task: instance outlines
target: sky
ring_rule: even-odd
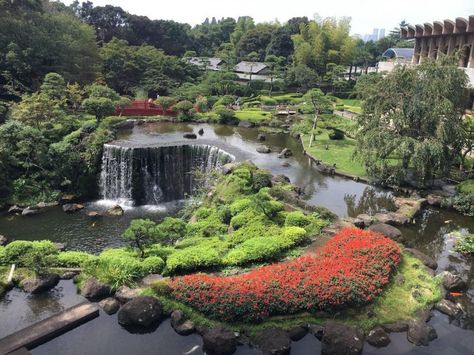
[[[452,19],[474,15],[474,0],[391,0],[323,0],[225,0],[165,0],[91,0],[96,6],[109,4],[121,7],[132,14],[145,15],[152,19],[164,19],[187,23],[194,25],[203,22],[206,17],[212,18],[250,16],[258,22],[268,22],[277,20],[283,22],[293,17],[306,16],[312,19],[316,13],[323,17],[336,16],[334,17],[348,16],[352,18],[352,34],[362,34],[371,33],[374,28],[384,28],[388,31],[399,24],[403,19],[412,24],[431,22],[437,20]],[[63,0],[66,4],[70,4],[73,0]]]

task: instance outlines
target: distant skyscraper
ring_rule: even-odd
[[[379,32],[378,38],[379,40],[385,37],[385,29],[380,29]]]

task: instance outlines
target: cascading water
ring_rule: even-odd
[[[216,147],[208,145],[187,145],[152,147],[127,147],[105,144],[102,160],[102,169],[100,179],[100,189],[102,198],[106,200],[112,200],[122,204],[152,205],[181,199],[192,193],[196,183],[193,176],[193,170],[208,173],[235,159],[232,155]]]

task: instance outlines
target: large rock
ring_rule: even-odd
[[[266,136],[263,134],[258,134],[257,139],[257,140],[261,141],[265,141],[266,140]]]
[[[9,207],[8,213],[13,214],[21,214],[23,210],[23,208],[16,205]]]
[[[111,315],[115,313],[119,310],[120,306],[120,304],[115,298],[111,297],[109,297],[99,302],[99,305],[104,311],[106,313],[109,315]]]
[[[441,274],[443,287],[448,291],[455,291],[453,292],[465,291],[467,288],[467,284],[460,276],[447,271],[446,271]]]
[[[197,139],[197,135],[194,133],[185,133],[183,136],[183,138],[190,139]]]
[[[184,314],[181,310],[176,310],[171,313],[171,325],[173,328],[179,335],[183,335],[183,336],[192,334],[195,330],[195,326],[193,322],[190,320],[185,319]]]
[[[62,196],[59,202],[61,204],[72,204],[77,199],[76,195],[72,194],[67,194]]]
[[[272,184],[277,184],[279,183],[286,184],[290,183],[290,178],[285,175],[281,174],[277,175],[273,175],[271,180],[272,182]]]
[[[373,224],[374,220],[375,219],[371,216],[367,214],[360,214],[355,218],[358,220],[360,220],[363,225],[363,227],[368,227]]]
[[[58,206],[60,204],[57,202],[39,202],[36,206],[41,209],[52,207]]]
[[[74,213],[79,211],[85,208],[84,207],[82,204],[72,203],[74,204],[64,204],[62,207],[63,211],[67,213]]]
[[[115,297],[118,301],[122,303],[126,303],[137,297],[139,297],[142,291],[142,289],[132,289],[126,286],[121,286],[115,293]]]
[[[0,246],[5,246],[8,242],[8,238],[5,236],[4,235],[0,235]]]
[[[366,339],[369,344],[376,347],[384,347],[389,345],[391,341],[389,336],[385,330],[381,327],[377,327],[372,330],[368,334]]]
[[[205,352],[209,355],[229,355],[233,354],[236,350],[237,344],[237,338],[234,332],[228,330],[220,326],[209,330],[204,333],[203,338],[203,348]]]
[[[378,213],[374,216],[377,221],[381,223],[397,226],[395,225],[405,225],[410,223],[411,219],[401,213],[394,212],[390,212],[388,213]]]
[[[147,296],[141,296],[133,299],[125,304],[120,310],[118,314],[118,322],[124,326],[131,326],[148,327],[158,323],[163,318],[163,309],[161,303],[156,298]]]
[[[116,205],[107,211],[107,214],[110,216],[122,216],[124,213],[124,211],[122,207],[118,205]]]
[[[230,174],[236,167],[240,165],[239,163],[228,163],[224,165],[223,165],[221,169],[222,169],[222,173],[225,175]]]
[[[400,230],[390,225],[383,223],[378,223],[369,227],[369,230],[379,233],[397,242],[402,242],[403,239],[402,234]]]
[[[35,206],[31,206],[24,208],[21,214],[23,216],[30,216],[38,214],[40,211],[41,210],[37,207]]]
[[[321,341],[324,333],[324,327],[320,325],[310,324],[308,326],[308,332],[313,335],[319,340]]]
[[[204,133],[204,129],[202,128],[200,128],[198,132],[198,134],[202,136]]]
[[[255,126],[256,125],[252,122],[243,120],[239,122],[238,127],[251,128]]]
[[[302,339],[308,332],[308,328],[305,326],[295,326],[290,329],[288,333],[289,333],[290,339],[293,341],[298,341]]]
[[[53,288],[59,283],[60,279],[59,275],[54,273],[43,275],[38,277],[34,277],[25,279],[20,282],[20,287],[25,291],[32,294],[38,294],[43,292],[48,291]]]
[[[437,338],[437,332],[422,319],[418,319],[416,320],[411,320],[408,325],[407,339],[412,343],[418,346],[422,345],[424,346],[428,346],[429,342]]]
[[[91,300],[100,300],[107,297],[111,295],[111,288],[107,285],[99,282],[96,278],[92,277],[87,279],[83,285],[81,289],[81,295]]]
[[[267,328],[263,330],[256,333],[254,341],[255,345],[262,351],[264,355],[285,355],[290,353],[290,349],[291,341],[289,334],[285,331],[281,329],[275,328]]]
[[[278,158],[287,158],[291,156],[292,156],[292,151],[290,149],[286,148],[285,148],[279,153]]]
[[[400,321],[397,322],[385,324],[382,326],[387,332],[392,333],[397,333],[406,332],[408,329],[408,323]]]
[[[332,355],[336,354],[341,355],[358,354],[362,354],[364,339],[363,335],[359,330],[340,323],[330,322],[325,326],[322,341],[321,355]]]
[[[405,250],[404,251],[413,256],[417,258],[427,267],[433,270],[436,270],[438,266],[437,262],[432,258],[427,255],[416,249],[409,248],[405,248]]]
[[[264,145],[263,145],[256,147],[256,150],[258,153],[267,154],[271,152],[271,149],[268,147]]]
[[[434,308],[443,313],[446,314],[451,317],[456,317],[461,311],[461,310],[458,305],[453,302],[452,302],[448,300],[444,299],[435,304]]]

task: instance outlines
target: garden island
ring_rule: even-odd
[[[0,354],[354,354],[471,354],[474,325],[473,272],[474,234],[473,112],[474,84],[474,15],[416,26],[403,21],[387,35],[365,41],[351,34],[350,18],[296,17],[284,22],[257,23],[252,17],[210,19],[196,26],[135,15],[113,5],[97,6],[89,2],[66,4],[50,0],[0,1]]]

